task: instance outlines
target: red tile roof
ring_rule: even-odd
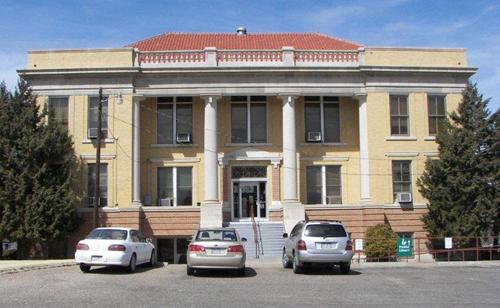
[[[142,51],[185,50],[202,50],[206,47],[215,47],[221,50],[279,50],[285,46],[291,46],[298,50],[356,50],[361,46],[357,44],[318,33],[261,33],[241,35],[225,33],[166,33],[156,36],[130,44],[127,46],[137,48]]]

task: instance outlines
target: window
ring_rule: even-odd
[[[409,161],[392,161],[392,166],[393,188],[393,198],[396,199],[397,193],[406,192],[411,193],[411,162]]]
[[[342,202],[341,181],[340,166],[306,166],[307,202],[309,204],[341,204]]]
[[[158,187],[157,191],[158,195],[157,197],[159,206],[169,206],[188,205],[192,205],[192,167],[160,167],[157,172],[157,181]]]
[[[99,195],[100,197],[98,202],[98,206],[101,207],[107,206],[107,186],[108,188],[107,181],[108,176],[107,173],[107,164],[100,164],[100,170]],[[88,164],[88,193],[88,206],[93,207],[94,196],[95,178],[94,179],[96,168],[96,164]]]
[[[50,97],[48,106],[49,112],[49,121],[54,121],[59,124],[66,128],[68,127],[68,97]]]
[[[446,118],[445,103],[445,96],[441,95],[428,95],[428,115],[429,131],[429,135],[433,136],[438,134],[437,133],[443,129],[443,125]]]
[[[171,144],[192,143],[192,125],[193,121],[192,102],[192,97],[159,97],[157,101],[157,144]]]
[[[307,96],[304,98],[305,102],[305,138],[306,142],[322,142],[331,143],[340,142],[340,110],[338,101],[338,97],[333,97],[327,96],[323,97],[317,96]]]
[[[98,122],[98,111],[99,97],[89,97],[88,104],[88,137],[90,138],[96,136],[97,132]],[[102,104],[101,131],[103,134],[104,139],[107,137],[108,121],[108,97],[103,97]]]
[[[390,95],[390,106],[391,128],[391,135],[409,135],[408,122],[409,117],[408,114],[408,107],[407,96],[397,95]]]
[[[309,225],[306,227],[305,234],[306,236],[315,237],[324,237],[322,238],[331,237],[346,237],[347,235],[346,231],[342,225],[330,224],[312,224],[314,225]]]
[[[265,96],[252,96],[248,97],[244,96],[233,96],[231,99],[231,143],[267,143],[267,105]]]

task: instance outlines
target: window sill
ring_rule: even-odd
[[[143,211],[149,211],[153,212],[158,211],[160,212],[165,211],[200,211],[200,206],[193,205],[191,206],[187,205],[179,206],[147,206],[143,205],[142,208]]]
[[[196,144],[189,144],[185,143],[187,144],[151,144],[150,147],[157,148],[177,148],[188,147],[186,148],[198,147],[198,145]]]
[[[114,143],[117,138],[107,138],[102,141],[105,143]],[[82,142],[82,144],[90,144],[94,143],[94,140],[90,139],[83,139]]]
[[[386,139],[384,140],[389,141],[416,141],[417,139],[417,137],[413,136],[388,136],[384,138]]]
[[[347,146],[347,143],[339,142],[332,142],[326,143],[328,142],[323,143],[319,142],[317,143],[311,142],[309,143],[301,143],[300,146],[321,146],[325,147],[340,146]]]
[[[436,136],[427,136],[423,138],[425,139],[423,140],[428,141],[434,141],[436,140]]]
[[[272,143],[228,143],[224,145],[227,147],[239,147],[246,146],[244,147],[255,146],[272,146]]]

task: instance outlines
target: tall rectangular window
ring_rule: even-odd
[[[428,95],[428,115],[429,135],[432,136],[437,135],[439,131],[443,129],[445,118],[446,120],[445,101],[445,96],[441,95]]]
[[[48,108],[50,113],[49,116],[49,121],[54,121],[66,128],[68,127],[68,97],[50,97],[49,100]]]
[[[391,135],[409,135],[409,128],[408,101],[408,97],[400,95],[390,95],[390,106],[391,128]]]
[[[107,164],[100,164],[99,188],[99,195],[100,197],[98,203],[99,207],[103,207],[108,205],[108,185],[107,181],[108,177],[108,168]],[[87,184],[88,206],[91,207],[93,206],[94,200],[95,178],[96,164],[93,163],[88,165]]]
[[[244,96],[233,96],[231,99],[231,143],[263,143],[267,142],[267,105],[265,96],[252,96],[248,97]]]
[[[193,202],[192,197],[192,167],[163,167],[157,169],[157,186],[158,184],[157,193],[158,205],[163,206],[173,206],[192,205]]]
[[[402,161],[396,160],[392,161],[393,195],[394,199],[396,199],[397,193],[407,192],[411,193],[411,161]]]
[[[98,120],[98,113],[99,97],[89,97],[88,104],[88,137],[91,138],[97,134]],[[108,97],[104,96],[102,100],[102,109],[101,126],[101,130],[105,139],[107,137],[108,123]]]
[[[306,176],[307,204],[342,204],[341,174],[340,171],[340,166],[308,166],[306,169]]]
[[[338,97],[331,97],[327,96],[323,97],[317,96],[306,96],[305,99],[304,115],[305,113],[305,138],[306,142],[314,142],[333,143],[340,142],[340,109],[338,101]]]
[[[159,97],[157,103],[157,144],[175,144],[192,143],[193,123],[192,97]]]

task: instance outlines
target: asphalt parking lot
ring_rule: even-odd
[[[207,272],[195,277],[186,276],[185,265],[171,265],[154,268],[139,268],[135,274],[129,274],[118,268],[97,268],[84,275],[76,266],[46,269],[0,275],[0,307],[26,306],[51,307],[115,306],[134,307],[258,307],[266,306],[297,307],[312,306],[316,307],[376,305],[381,306],[485,306],[500,307],[500,266],[480,266],[373,268],[356,268],[348,275],[343,275],[338,272],[319,268],[302,275],[294,275],[291,270],[286,270],[275,264],[257,264],[247,269],[245,277],[238,277],[226,272]]]

